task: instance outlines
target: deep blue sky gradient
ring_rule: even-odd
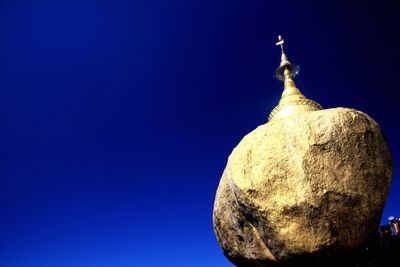
[[[301,65],[301,73],[296,82],[304,94],[327,108],[342,106],[356,108],[369,114],[382,126],[388,138],[394,161],[395,173],[389,198],[383,216],[383,223],[389,215],[399,215],[400,179],[398,175],[400,146],[398,82],[400,54],[400,40],[397,9],[394,3],[378,1],[374,4],[354,1],[255,1],[117,0],[110,1],[80,0],[0,0],[0,265],[4,267],[92,267],[159,266],[164,267],[194,266],[232,266],[224,257],[214,236],[211,217],[215,192],[228,156],[244,135],[265,122],[270,111],[278,102],[283,85],[272,76],[280,60],[279,50],[274,44],[279,33],[285,36],[287,53],[292,62]]]

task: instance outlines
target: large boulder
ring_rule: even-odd
[[[237,266],[270,266],[276,264],[297,264],[301,261],[312,263],[343,255],[363,246],[378,229],[381,215],[389,190],[392,174],[392,165],[390,153],[380,127],[368,115],[356,110],[344,108],[335,108],[298,114],[274,120],[259,127],[247,135],[243,139],[230,155],[216,194],[213,217],[214,227],[218,240],[226,256]]]

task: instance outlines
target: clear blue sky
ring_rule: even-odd
[[[211,217],[215,192],[228,156],[244,135],[265,122],[270,111],[278,102],[283,84],[273,79],[273,73],[280,60],[279,50],[274,44],[279,33],[285,37],[287,53],[292,62],[300,65],[302,71],[296,82],[304,94],[327,108],[342,106],[356,108],[371,115],[384,129],[393,154],[395,174],[383,221],[390,215],[399,215],[399,178],[398,174],[400,142],[398,83],[400,48],[397,8],[393,4],[380,2],[370,6],[364,1],[258,1],[116,0],[111,1],[79,0],[0,0],[0,266],[5,267],[126,267],[232,266],[224,257],[214,236]]]

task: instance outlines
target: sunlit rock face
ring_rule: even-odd
[[[380,128],[369,116],[357,110],[342,108],[338,108],[303,113],[274,120],[257,128],[246,136],[233,151],[229,158],[217,191],[213,215],[214,229],[221,247],[228,259],[238,266],[271,266],[277,264],[295,264],[301,261],[313,263],[351,251],[365,244],[369,237],[377,231],[381,215],[389,190],[392,174],[392,163],[387,144]]]

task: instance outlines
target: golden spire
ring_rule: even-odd
[[[322,109],[321,105],[316,102],[306,98],[295,85],[293,78],[297,76],[299,72],[299,67],[296,65],[290,63],[284,51],[283,47],[284,41],[279,34],[276,45],[280,46],[281,50],[281,61],[280,66],[276,69],[275,73],[275,77],[279,80],[284,81],[284,90],[278,105],[272,110],[268,118],[269,122],[274,119],[291,115],[303,112],[320,110]]]

